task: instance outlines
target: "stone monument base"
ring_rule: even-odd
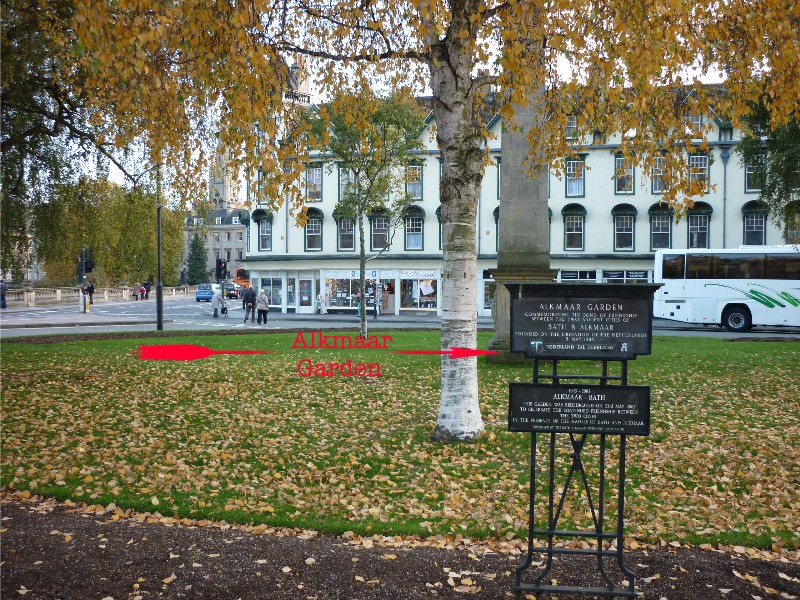
[[[486,348],[500,353],[486,356],[489,362],[504,364],[524,364],[532,361],[520,353],[510,353],[510,295],[508,289],[505,285],[506,282],[524,283],[539,282],[554,282],[559,271],[548,268],[519,267],[521,268],[500,268],[489,270],[496,283],[493,316],[495,334]]]

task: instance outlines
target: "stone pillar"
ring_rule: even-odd
[[[488,357],[494,362],[504,362],[511,360],[510,349],[510,297],[505,282],[539,282],[554,281],[557,271],[550,269],[549,243],[548,188],[548,172],[546,166],[533,173],[529,173],[532,149],[527,139],[527,133],[534,124],[533,107],[516,107],[515,117],[518,127],[503,126],[501,156],[501,189],[500,196],[498,265],[491,272],[497,284],[493,309],[495,333],[487,348],[504,353]]]

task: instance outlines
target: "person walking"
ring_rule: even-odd
[[[249,314],[251,319],[251,323],[255,323],[255,308],[257,299],[255,290],[251,284],[246,291],[244,299],[245,307],[245,312],[244,321],[246,324]]]
[[[377,319],[381,311],[382,305],[382,284],[377,282],[375,294],[374,309],[374,319]]]
[[[134,285],[133,290],[133,296],[136,301],[140,300],[139,299],[139,295],[141,287],[140,283],[136,282]]]
[[[317,298],[318,303],[319,313],[323,315],[327,313],[326,294],[322,291],[320,291]]]
[[[257,323],[260,324],[262,323],[262,316],[264,325],[266,325],[268,316],[269,306],[269,300],[265,290],[261,289],[259,292],[256,305],[257,313],[258,311]]]
[[[219,311],[221,304],[222,299],[221,294],[219,289],[216,289],[212,297],[211,305],[213,309],[213,318],[219,318]]]
[[[152,286],[149,280],[144,282],[143,286],[145,291],[144,299],[147,300],[149,299],[149,294],[152,288]]]
[[[0,279],[0,309],[7,309],[7,294],[8,288],[4,280],[5,279]]]
[[[90,280],[86,288],[86,291],[89,297],[89,304],[93,306],[93,293],[94,295],[95,288],[92,281]]]

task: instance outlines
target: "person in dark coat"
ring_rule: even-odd
[[[93,296],[95,289],[95,288],[92,281],[89,281],[87,286],[86,289],[86,293],[88,294],[89,298],[89,304],[93,306]]]
[[[246,323],[248,319],[248,314],[250,315],[251,323],[255,323],[257,295],[254,288],[251,284],[247,290],[246,290],[244,295],[245,311],[244,322]]]

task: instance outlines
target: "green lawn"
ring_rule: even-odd
[[[394,338],[388,350],[293,349],[295,334],[80,341],[43,344],[2,342],[2,486],[53,496],[184,517],[312,528],[324,531],[424,535],[442,533],[481,537],[526,536],[529,434],[507,432],[508,382],[531,380],[530,366],[493,366],[480,359],[480,395],[487,434],[475,443],[443,446],[430,442],[439,402],[439,357],[395,355],[390,350],[438,348],[437,332],[388,332]],[[706,338],[655,337],[652,355],[629,362],[629,384],[652,386],[651,437],[628,437],[627,534],[640,541],[668,540],[734,544],[764,548],[800,546],[800,344],[789,342],[728,342]],[[145,361],[135,355],[138,345],[193,343],[217,349],[270,350],[270,355],[219,356],[191,362]],[[297,364],[306,359],[322,363],[352,361],[380,365],[381,377],[301,377]],[[560,526],[588,527],[588,505],[572,492]],[[598,372],[593,362],[561,363],[561,371]],[[611,435],[609,461],[616,456],[617,442]],[[596,470],[587,453],[590,476]],[[491,336],[481,333],[480,348]],[[600,442],[592,436],[590,449]]]

